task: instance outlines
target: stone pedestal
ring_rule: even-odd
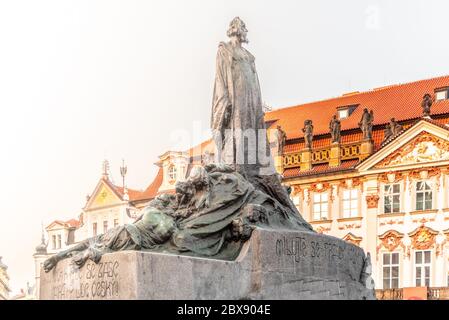
[[[360,155],[359,159],[362,160],[366,158],[373,153],[373,141],[371,140],[365,140],[361,142],[360,149]]]
[[[338,143],[332,143],[330,151],[329,167],[336,167],[340,166],[341,162],[341,153],[340,144]]]
[[[284,170],[283,156],[281,155],[279,155],[274,157],[274,162],[275,168],[278,174],[283,174]]]
[[[304,149],[301,151],[300,158],[300,170],[303,171],[309,170],[312,169],[312,154],[311,149]]]
[[[374,299],[374,291],[366,288],[360,281],[365,255],[362,249],[340,239],[316,233],[284,230],[255,229],[250,240],[246,242],[238,258],[234,261],[228,261],[140,251],[124,251],[104,255],[98,265],[90,261],[79,270],[72,265],[70,259],[63,260],[47,274],[41,269],[41,299],[236,299]]]

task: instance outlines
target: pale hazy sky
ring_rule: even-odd
[[[449,74],[449,1],[365,1],[361,0],[321,1],[236,1],[230,0],[208,1],[56,0],[0,0],[0,145],[2,152],[0,159],[0,254],[8,266],[14,293],[34,277],[32,254],[40,239],[40,223],[47,224],[55,219],[67,219],[78,216],[85,201],[85,196],[93,190],[99,178],[103,159],[109,159],[114,178],[118,183],[120,159],[125,158],[128,165],[128,186],[134,188],[145,188],[151,181],[156,171],[157,156],[169,149],[185,149],[205,137],[209,123],[217,44],[226,39],[226,31],[231,18],[241,16],[249,30],[247,47],[256,57],[256,63],[265,102],[275,108],[283,107],[335,96],[348,92]]]

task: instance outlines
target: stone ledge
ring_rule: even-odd
[[[363,220],[363,217],[361,216],[357,216],[359,217],[355,217],[341,218],[337,219],[338,222],[344,222],[355,221],[359,221]]]
[[[325,220],[312,220],[308,222],[313,225],[316,224],[327,224],[332,223],[333,220],[327,219],[323,219]]]
[[[438,209],[433,209],[429,210],[418,210],[412,211],[411,210],[410,215],[427,214],[431,214],[439,212],[438,211]]]
[[[400,212],[398,213],[387,213],[379,214],[378,217],[381,218],[397,217],[401,217],[405,216],[405,212]]]

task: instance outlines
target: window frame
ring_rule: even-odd
[[[311,217],[313,221],[315,221],[328,220],[330,216],[329,214],[330,206],[330,197],[329,192],[313,192],[312,194],[311,213]],[[316,218],[315,205],[316,204],[317,204],[321,207],[318,214],[319,218]],[[323,204],[326,204],[327,208],[325,215],[323,215]],[[315,203],[315,196],[319,196],[319,201]],[[323,196],[326,196],[326,201],[322,200]]]
[[[177,180],[177,169],[175,165],[170,165],[168,168],[168,177],[169,181],[173,181]]]
[[[381,273],[382,281],[382,288],[385,289],[395,289],[400,287],[400,269],[401,271],[400,262],[400,252],[395,251],[393,252],[383,252],[382,255]],[[389,271],[389,275],[388,279],[385,278],[385,268],[388,268]],[[385,256],[389,254],[389,263],[385,265]],[[397,267],[397,277],[393,277],[393,269]],[[397,263],[393,263],[393,255],[397,255]],[[396,278],[397,282],[397,286],[392,286],[393,282]],[[385,281],[388,280],[389,283],[387,287],[385,285]]]
[[[434,185],[433,181],[429,180],[417,180],[415,184],[415,209],[416,211],[420,211],[433,210],[434,206],[434,201],[435,195]],[[422,207],[423,208],[418,208],[418,194],[423,194]],[[419,190],[418,189],[418,185],[422,183],[425,185],[429,186],[429,189]],[[430,208],[427,207],[426,204],[429,200],[426,200],[426,194],[427,194],[430,193]]]
[[[449,99],[449,88],[447,87],[445,88],[440,88],[436,89],[434,93],[435,95],[435,101],[441,101]],[[444,93],[445,95],[446,96],[442,99],[438,99],[438,94],[440,93]]]
[[[387,183],[383,185],[383,198],[382,196],[383,202],[383,213],[385,214],[389,214],[400,213],[402,209],[402,190],[401,183]],[[394,211],[394,196],[398,196],[399,205],[398,206],[398,211]],[[393,189],[392,192],[386,192],[386,187],[390,187],[389,186],[394,189],[394,185],[399,187],[399,191],[395,193]],[[390,201],[390,205],[391,209],[389,213],[386,210],[386,200],[388,196],[391,200]]]
[[[341,217],[343,218],[347,218],[360,217],[361,215],[360,204],[361,190],[358,189],[360,188],[350,188],[342,190],[341,195]],[[345,213],[345,202],[349,202],[349,214],[348,217]],[[356,205],[355,207],[356,211],[356,215],[352,213],[353,206],[352,205],[354,201]],[[349,199],[345,199],[345,192],[350,192],[350,196]],[[356,198],[352,198],[352,192],[355,191],[356,193]]]
[[[428,250],[415,250],[413,255],[414,259],[413,267],[414,281],[414,285],[417,287],[422,287],[423,285],[423,280],[424,282],[424,286],[430,287],[432,284],[432,250],[426,249]],[[428,281],[428,285],[426,285],[426,281],[427,277],[425,277],[425,271],[426,267],[428,267],[429,273]],[[417,268],[420,268],[420,285],[417,285],[418,278],[417,277]],[[417,253],[421,253],[421,256],[422,262],[418,264],[417,261]],[[425,261],[425,253],[428,252],[429,254],[429,261],[427,264]],[[423,276],[424,273],[424,278]]]

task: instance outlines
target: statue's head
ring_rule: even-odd
[[[235,17],[230,23],[229,28],[227,32],[227,36],[231,38],[232,37],[237,37],[241,43],[248,43],[247,36],[246,38],[247,34],[248,31],[245,24],[239,17]]]

